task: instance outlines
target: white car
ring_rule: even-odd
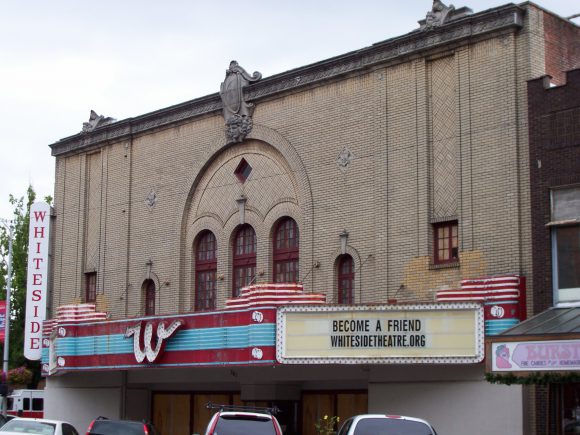
[[[3,425],[0,429],[0,435],[16,435],[25,433],[27,434],[50,435],[79,435],[77,430],[70,423],[56,420],[29,418],[14,418]]]
[[[229,405],[217,405],[208,403],[207,409],[219,409],[211,418],[204,435],[283,435],[281,427],[273,413],[278,409],[270,408],[259,408]]]
[[[346,420],[342,425],[337,435],[366,435],[389,434],[391,433],[399,435],[436,435],[435,429],[425,420],[418,418],[396,415],[374,414],[365,414],[352,417]]]

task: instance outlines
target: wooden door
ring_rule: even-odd
[[[195,394],[194,397],[192,406],[193,426],[192,434],[199,434],[203,435],[212,415],[217,411],[215,410],[207,409],[207,403],[210,402],[214,404],[223,405],[223,404],[230,405],[231,394],[215,394],[209,393],[207,394]]]
[[[368,396],[367,392],[361,392],[359,393],[338,393],[336,396],[337,409],[336,414],[340,419],[338,426],[340,427],[345,420],[355,415],[368,413]]]
[[[155,393],[153,396],[153,423],[162,435],[191,435],[190,428],[190,394],[186,393]]]
[[[301,435],[316,435],[315,425],[318,420],[324,418],[324,416],[331,416],[335,415],[335,402],[334,394],[330,393],[307,393],[302,396],[302,426]]]
[[[335,428],[336,431],[344,420],[354,415],[368,413],[368,395],[366,391],[364,392],[328,392],[304,393],[302,397],[302,426],[301,435],[316,435],[315,424],[326,416],[329,418],[335,416],[339,416],[340,420]]]

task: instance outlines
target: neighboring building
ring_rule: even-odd
[[[507,374],[511,383],[519,382],[514,375],[526,383],[531,377],[537,380],[536,407],[545,407],[545,412],[538,414],[537,426],[552,434],[577,433],[580,428],[580,68],[567,72],[564,82],[555,87],[553,77],[548,75],[528,81],[528,93],[530,136],[530,183],[532,210],[533,285],[534,289],[533,310],[535,317],[491,339],[495,350],[490,361],[496,363],[492,368],[500,381]],[[497,354],[505,354],[508,364],[497,368]]]
[[[427,418],[439,432],[452,435],[465,433],[543,433],[537,426],[533,387],[493,385],[485,381],[484,335],[495,334],[525,318],[536,304],[533,284],[526,82],[563,66],[579,67],[578,27],[533,4],[507,5],[475,14],[436,2],[416,31],[344,55],[263,79],[231,62],[221,92],[119,122],[93,113],[81,132],[50,145],[56,160],[51,293],[43,359],[47,375],[46,417],[65,417],[81,428],[98,415],[152,419],[164,435],[201,433],[209,418],[207,401],[279,406],[284,412],[278,417],[289,435],[312,435],[317,417],[379,411]],[[553,46],[555,28],[570,36]]]

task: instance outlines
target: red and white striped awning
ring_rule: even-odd
[[[315,293],[304,293],[302,284],[296,283],[261,283],[252,285],[242,288],[240,296],[235,298],[228,299],[226,302],[226,309],[232,309],[247,308],[261,306],[275,306],[295,304],[322,304],[326,303],[326,295]]]
[[[521,277],[515,275],[511,276],[504,276],[486,277],[474,279],[469,279],[461,280],[461,289],[441,290],[436,292],[436,298],[438,302],[451,301],[511,301],[518,300],[520,296]]]

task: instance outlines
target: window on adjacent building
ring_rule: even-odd
[[[145,310],[145,315],[155,315],[155,284],[153,280],[149,279],[144,282],[143,287],[144,292]]]
[[[90,272],[85,274],[85,302],[90,303],[96,303],[96,292],[97,272]]]
[[[195,264],[195,311],[211,310],[216,308],[216,290],[217,260],[216,254],[217,250],[216,237],[208,231],[201,234],[196,245]]]
[[[233,289],[232,291],[233,297],[239,296],[242,287],[249,285],[254,281],[256,270],[256,235],[254,229],[249,225],[244,225],[239,228],[234,239],[233,266]]]
[[[354,282],[355,274],[353,258],[349,255],[343,255],[339,258],[338,265],[338,304],[354,304]]]
[[[449,221],[440,223],[434,224],[433,228],[434,240],[434,264],[440,264],[453,263],[458,262],[459,258],[458,251],[458,221]]]
[[[299,233],[297,224],[292,218],[284,218],[277,224],[274,235],[273,257],[274,263],[274,281],[279,283],[282,282],[299,282]]]
[[[580,301],[580,187],[553,189],[551,195],[551,220],[550,224],[552,237],[552,265],[554,297],[556,303],[576,301]]]

